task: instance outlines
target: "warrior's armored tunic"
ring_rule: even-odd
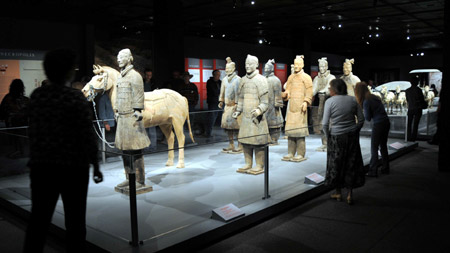
[[[252,74],[244,76],[241,80],[238,91],[239,97],[236,111],[242,113],[242,121],[238,137],[240,142],[244,144],[255,145],[264,145],[268,143],[270,139],[267,122],[264,113],[267,111],[269,102],[268,97],[268,87],[266,78],[259,74],[259,73],[256,69]],[[257,117],[253,117],[251,111],[258,108],[262,114]]]
[[[347,91],[348,95],[353,96],[355,96],[354,91],[354,89],[357,83],[362,81],[356,76],[352,74],[352,71],[350,74],[346,76],[347,75],[342,75],[340,78],[346,83],[347,87]]]
[[[298,73],[295,73],[290,75],[286,84],[286,93],[289,94],[289,104],[286,116],[286,120],[285,133],[288,137],[304,137],[309,135],[307,123],[307,112],[302,112],[302,108],[303,102],[307,102],[310,106],[312,99],[312,81],[311,77],[302,70]]]
[[[336,78],[335,77],[334,75],[330,74],[330,71],[327,71],[323,74],[319,73],[318,76],[315,77],[313,81],[313,98],[317,93],[319,100],[319,104],[317,116],[317,124],[314,124],[314,129],[318,129],[317,130],[316,132],[320,133],[322,126],[321,122],[323,117],[324,107],[325,100],[328,98],[329,94],[330,81]]]
[[[281,91],[281,80],[272,73],[267,77],[268,89],[268,94],[269,102],[268,109],[266,113],[266,117],[269,128],[278,128],[282,127],[284,119],[283,119],[280,108],[283,106],[283,103]]]
[[[230,76],[225,77],[222,81],[220,94],[219,98],[219,102],[224,102],[224,111],[222,115],[221,127],[228,130],[238,130],[240,125],[241,119],[240,115],[237,120],[233,118],[232,115],[235,111],[238,98],[238,91],[239,85],[241,78],[234,73]]]
[[[117,83],[117,93],[114,111],[118,114],[116,135],[115,142],[115,147],[121,150],[139,150],[149,146],[150,145],[150,141],[146,132],[142,121],[137,121],[136,117],[134,117],[134,113],[135,109],[140,110],[144,110],[144,89],[143,80],[140,74],[134,70],[132,65],[130,65],[122,71]]]

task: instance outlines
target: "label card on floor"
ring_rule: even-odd
[[[325,178],[322,176],[316,173],[312,173],[312,174],[306,176],[305,179],[305,184],[312,184],[317,185],[323,182]]]
[[[211,218],[227,222],[237,218],[246,215],[239,208],[234,205],[234,204],[231,203],[221,207],[212,210],[212,216]]]
[[[405,147],[406,145],[399,142],[396,142],[389,145],[389,146],[393,148],[399,150],[397,149],[401,149]]]

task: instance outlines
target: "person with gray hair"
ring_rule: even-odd
[[[364,185],[365,181],[365,174],[359,140],[359,133],[364,123],[365,119],[361,108],[357,102],[354,96],[347,95],[347,84],[341,79],[335,79],[330,82],[330,97],[325,103],[323,119],[322,123],[324,132],[327,136],[327,166],[325,180],[325,185],[333,187],[337,190],[330,198],[342,201],[341,190],[344,187],[348,189],[347,200],[347,204],[353,204],[353,189]]]
[[[284,120],[280,110],[283,106],[281,83],[280,79],[274,74],[274,70],[275,60],[271,58],[265,65],[264,71],[264,75],[266,76],[269,89],[268,88],[269,105],[268,109],[266,113],[266,117],[268,125],[271,138],[271,145],[278,145],[278,139],[279,139]]]
[[[236,171],[242,173],[247,173],[256,175],[264,172],[264,145],[268,145],[270,137],[267,122],[265,116],[268,106],[269,101],[268,96],[268,85],[265,77],[259,74],[257,68],[259,65],[257,57],[248,54],[245,64],[246,74],[241,80],[238,91],[239,96],[237,108],[232,117],[236,119],[242,114],[242,121],[238,137],[243,146],[245,161],[245,166]],[[256,167],[252,168],[253,160],[253,150],[255,153]]]

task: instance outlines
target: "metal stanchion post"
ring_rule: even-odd
[[[131,155],[130,163],[130,167],[133,172],[134,173],[129,173],[129,190],[130,208],[131,230],[132,235],[132,239],[130,243],[133,247],[137,247],[139,245],[138,226],[137,212],[136,193],[136,177],[133,160],[134,162],[134,155],[135,154]]]
[[[106,140],[105,135],[105,131],[104,124],[102,128],[101,127],[102,139],[103,137],[102,143],[102,160],[103,164],[106,164],[106,145],[104,141],[103,140]]]
[[[405,142],[409,141],[408,140],[408,115],[406,115],[405,120],[406,118],[405,125]]]
[[[430,122],[429,117],[430,119],[429,114],[429,109],[427,109],[426,118],[427,116],[427,121],[426,134],[428,137],[429,133],[429,126]]]
[[[264,158],[265,156],[264,163],[264,195],[263,199],[265,199],[270,198],[269,191],[269,147],[267,144],[264,148]]]

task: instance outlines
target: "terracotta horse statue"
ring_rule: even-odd
[[[179,149],[179,156],[177,168],[184,168],[184,152],[185,136],[183,131],[183,127],[186,120],[188,124],[189,134],[192,141],[195,142],[192,134],[189,117],[188,103],[187,99],[175,91],[168,89],[158,89],[151,92],[145,92],[145,98],[143,116],[144,128],[155,126],[159,126],[167,140],[169,152],[166,166],[172,166],[174,163],[174,135],[176,135]],[[117,95],[116,84],[120,74],[117,70],[107,66],[102,66],[94,65],[93,71],[95,75],[85,86],[82,90],[83,93],[89,101],[93,101],[96,95],[100,92],[107,92],[109,96],[113,109],[115,109],[116,93]]]

